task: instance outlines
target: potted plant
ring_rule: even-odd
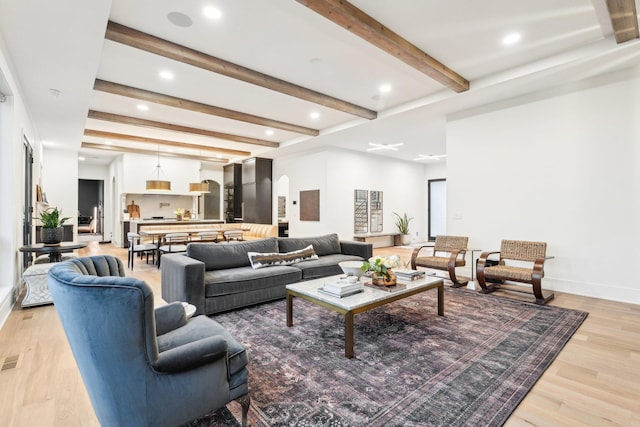
[[[39,217],[34,218],[42,222],[41,233],[41,241],[46,245],[51,245],[58,244],[63,240],[64,232],[63,224],[71,218],[67,217],[62,217],[62,212],[57,207],[53,208],[49,208],[41,212]]]
[[[413,217],[409,218],[405,212],[402,217],[398,213],[394,212],[392,213],[396,216],[396,220],[395,224],[398,230],[401,234],[401,242],[403,245],[407,245],[411,243],[411,236],[409,233],[409,224]]]
[[[174,212],[176,215],[176,220],[178,221],[182,221],[185,210],[182,208],[177,208]]]
[[[368,272],[371,274],[372,284],[380,286],[391,286],[396,285],[397,281],[395,274],[392,272],[392,268],[401,266],[400,258],[396,255],[392,255],[386,258],[378,256],[372,257],[368,260],[363,262],[361,269],[364,273]]]

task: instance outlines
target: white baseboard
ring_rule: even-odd
[[[640,289],[634,289],[613,284],[609,284],[580,282],[564,279],[549,278],[545,277],[542,282],[542,288],[571,294],[584,296],[620,302],[636,304],[640,304]]]
[[[12,288],[5,286],[0,288],[0,330],[8,318],[14,304]]]

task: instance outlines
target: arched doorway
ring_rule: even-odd
[[[203,219],[221,219],[221,188],[220,183],[213,180],[206,180],[203,182],[208,183],[210,192],[203,195],[203,204],[202,208],[203,212]]]

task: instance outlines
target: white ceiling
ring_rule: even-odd
[[[614,39],[604,0],[488,0],[484,2],[463,0],[354,0],[350,2],[471,82],[469,92],[455,92],[293,0],[210,0],[177,2],[170,0],[67,0],[63,2],[0,0],[0,32],[40,137],[58,148],[77,151],[97,162],[108,162],[116,153],[80,147],[83,141],[105,145],[105,138],[82,136],[87,129],[248,151],[254,156],[272,157],[328,145],[364,152],[370,144],[403,144],[398,151],[373,152],[411,161],[419,155],[445,154],[445,117],[535,92],[551,94],[562,85],[640,64],[640,43],[636,40],[618,45]],[[108,20],[378,112],[378,119],[368,120],[126,46],[104,38]],[[266,127],[147,102],[149,112],[137,111],[138,100],[93,90],[95,78],[320,130],[320,135],[313,137],[276,129],[271,137],[265,134]],[[278,149],[177,132],[127,125],[87,118],[89,109],[279,142]],[[174,26],[167,17],[170,12],[179,12],[192,18],[191,27]],[[160,147],[139,142],[113,140],[111,146],[155,150]],[[223,12],[219,20],[209,20],[201,10],[208,3]],[[504,46],[501,39],[512,31],[523,35],[517,45]],[[176,76],[171,82],[160,79],[158,71],[169,70]],[[383,82],[393,87],[388,94],[377,93]],[[199,155],[200,150],[173,149],[177,153]],[[315,110],[321,117],[313,121],[308,115]],[[240,157],[223,154],[223,158],[233,161]],[[61,92],[54,97],[51,88]]]

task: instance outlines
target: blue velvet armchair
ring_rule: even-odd
[[[249,406],[247,360],[246,350],[219,324],[206,316],[197,316],[187,321],[182,303],[174,303],[154,309],[152,290],[145,282],[125,276],[125,269],[121,260],[112,256],[95,256],[73,259],[56,265],[49,271],[48,282],[54,302],[98,419],[102,426],[176,426],[197,418],[234,400],[238,400],[242,406],[242,424],[246,425]]]

